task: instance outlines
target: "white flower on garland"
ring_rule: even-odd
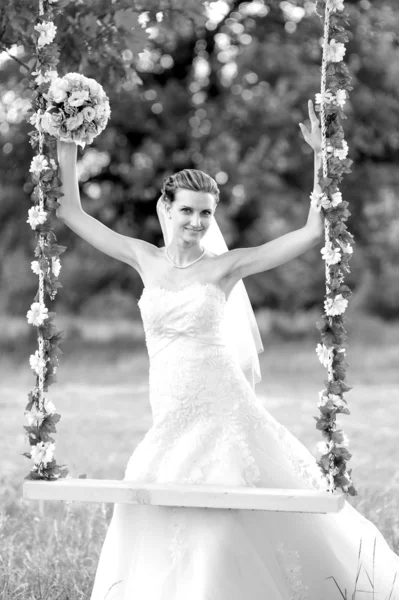
[[[334,442],[335,447],[341,448],[342,447],[348,447],[349,443],[349,439],[347,435],[344,433],[342,433],[343,440],[340,443]]]
[[[40,357],[39,350],[36,350],[35,354],[31,354],[29,360],[30,365],[32,369],[38,375],[42,374],[46,365],[46,359]]]
[[[334,156],[340,158],[338,159],[343,160],[347,157],[349,149],[347,142],[344,140],[342,140],[342,148],[334,148]]]
[[[315,101],[316,105],[323,103],[328,104],[336,103],[338,105],[342,108],[346,102],[347,97],[347,93],[345,89],[341,89],[337,90],[336,95],[329,89],[321,93],[315,93]]]
[[[39,427],[42,423],[46,416],[43,412],[39,411],[25,411],[25,415],[28,421],[29,426]]]
[[[344,0],[328,0],[328,8],[332,11],[334,12],[338,10],[339,11],[343,11],[344,9]]]
[[[49,165],[46,156],[41,154],[38,154],[32,159],[29,171],[35,174],[39,174],[44,170],[49,168]]]
[[[38,302],[35,302],[31,304],[30,310],[27,313],[27,317],[28,323],[35,326],[39,326],[43,324],[44,320],[48,318],[48,308]]]
[[[54,404],[51,400],[46,400],[45,404],[44,405],[45,412],[50,415],[55,413],[56,412],[56,408]]]
[[[316,352],[320,361],[323,366],[327,368],[329,364],[329,360],[331,352],[332,352],[332,347],[331,349],[327,347],[323,344],[319,343],[316,348]]]
[[[326,442],[322,441],[321,441],[316,444],[316,450],[322,455],[324,455],[328,453],[329,451],[329,446]]]
[[[324,302],[325,311],[327,315],[332,316],[342,314],[346,309],[348,304],[348,300],[343,297],[342,294],[338,294],[335,298],[327,298]]]
[[[31,268],[34,274],[39,275],[40,273],[40,266],[39,261],[32,261],[31,264]]]
[[[320,407],[325,407],[328,405],[329,399],[327,390],[323,390],[319,392],[319,401],[317,405],[320,409]]]
[[[319,402],[317,405],[319,408],[324,407],[330,410],[337,408],[344,408],[346,405],[342,398],[336,394],[328,394],[325,389],[321,392],[319,392]]]
[[[40,34],[38,40],[38,46],[41,47],[51,43],[54,39],[57,31],[57,28],[52,21],[43,21],[43,22],[33,27]]]
[[[51,267],[52,271],[56,277],[58,277],[61,269],[61,263],[59,259],[59,258],[52,257],[52,262]]]
[[[311,200],[311,206],[315,208],[319,213],[322,207],[326,209],[333,207],[335,207],[342,202],[342,194],[338,191],[330,195],[330,199],[324,192],[317,192],[313,191],[310,196]]]
[[[342,202],[342,193],[339,191],[337,191],[332,194],[331,195],[331,204],[334,208]]]
[[[328,393],[326,389],[322,389],[324,390],[319,391],[319,399],[321,403],[323,396],[327,395]]]
[[[347,253],[348,254],[352,254],[353,252],[353,248],[350,243],[346,244],[340,240],[338,240],[342,248],[343,252]]]
[[[29,119],[29,123],[35,126],[36,128],[38,122],[40,126],[41,116],[37,113],[33,113]]]
[[[336,91],[335,101],[342,109],[344,105],[345,105],[347,97],[347,93],[345,89],[340,89]]]
[[[31,447],[31,457],[36,464],[42,463],[46,467],[48,462],[52,461],[54,457],[55,447],[55,442],[47,442],[45,443],[42,441],[37,444]]]
[[[337,264],[341,259],[342,258],[340,249],[338,248],[333,248],[332,244],[331,242],[327,242],[320,252],[321,252],[323,258],[328,266],[332,264]]]
[[[321,211],[321,207],[326,208],[326,209],[330,207],[330,202],[326,194],[323,192],[312,191],[310,195],[311,202],[311,206],[317,210],[319,212]]]
[[[47,212],[37,206],[32,206],[28,211],[28,219],[26,220],[30,225],[32,229],[36,229],[37,225],[42,224],[46,221],[47,217]]]
[[[330,90],[325,90],[324,92],[318,93],[315,94],[315,102],[316,104],[327,103],[331,103],[334,99],[334,95],[332,91]]]
[[[346,51],[344,43],[338,42],[334,39],[332,39],[329,44],[326,45],[326,58],[328,62],[340,62],[342,61]]]

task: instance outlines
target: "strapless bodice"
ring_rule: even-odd
[[[224,319],[227,300],[225,295],[221,288],[212,283],[195,283],[175,290],[157,286],[145,287],[138,303],[141,313],[145,333],[146,343],[150,359],[163,350],[175,339],[182,336],[194,340],[198,343],[209,345],[227,346],[225,335],[225,324]]]
[[[190,401],[193,419],[198,419],[199,413],[208,414],[208,410],[223,417],[232,406],[232,394],[229,387],[233,384],[235,393],[243,397],[250,387],[228,340],[226,328],[225,313],[227,302],[225,294],[217,285],[210,283],[195,283],[176,290],[155,286],[145,287],[138,303],[141,313],[150,363],[149,374],[149,395],[154,419],[160,419],[168,414],[177,420],[176,411],[181,415],[182,408]]]

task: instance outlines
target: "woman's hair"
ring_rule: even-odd
[[[173,203],[177,189],[186,189],[195,191],[208,192],[214,196],[216,204],[219,202],[219,189],[215,180],[210,176],[200,170],[194,169],[184,169],[164,179],[162,189],[163,198]]]

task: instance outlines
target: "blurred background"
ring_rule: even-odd
[[[313,180],[313,153],[303,140],[297,123],[307,119],[307,100],[320,90],[321,20],[314,12],[314,2],[292,1],[219,2],[211,2],[204,18],[202,3],[168,11],[151,33],[145,50],[134,56],[128,46],[118,64],[107,46],[87,48],[80,31],[101,2],[74,3],[58,26],[61,56],[58,72],[79,71],[100,81],[109,95],[112,113],[107,129],[78,156],[83,209],[117,231],[162,246],[162,238],[155,209],[164,177],[184,168],[199,168],[215,178],[222,192],[217,219],[230,248],[258,245],[305,224]],[[388,321],[399,318],[399,168],[399,53],[398,44],[399,18],[394,1],[346,1],[350,15],[350,39],[345,58],[351,72],[353,89],[345,108],[348,119],[343,123],[354,166],[341,185],[351,213],[347,226],[356,239],[355,251],[346,283],[356,292],[352,304]],[[37,278],[30,269],[35,239],[26,221],[32,187],[28,170],[33,153],[27,138],[32,126],[23,119],[29,105],[28,70],[21,65],[30,58],[20,45],[0,54],[0,192],[1,312],[11,316],[23,315],[37,289]],[[63,287],[52,306],[62,314],[100,316],[107,307],[108,316],[138,318],[135,300],[143,287],[139,275],[93,248],[58,221],[56,232],[59,242],[69,249],[61,256],[62,268],[60,279]],[[324,263],[318,248],[281,267],[245,280],[254,308],[278,309],[288,313],[321,307],[324,284]]]
[[[155,208],[164,177],[184,168],[201,169],[216,179],[222,193],[216,216],[229,248],[256,246],[305,225],[313,182],[313,155],[300,134],[298,123],[307,120],[307,101],[320,90],[322,24],[312,1],[224,0],[202,4],[196,0],[146,1],[145,10],[164,13],[149,31],[132,26],[131,2],[124,2],[111,27],[107,26],[108,3],[101,0],[81,0],[67,5],[57,23],[60,48],[59,75],[76,70],[101,82],[110,99],[112,116],[105,131],[78,156],[82,209],[114,230],[162,246],[163,241]],[[399,241],[399,14],[395,0],[345,0],[350,17],[349,38],[345,59],[352,75],[353,90],[345,106],[347,118],[343,123],[353,165],[340,187],[351,212],[347,225],[356,242],[345,283],[355,292],[346,313],[348,337],[348,401],[352,414],[341,423],[350,440],[354,484],[360,495],[350,501],[379,526],[393,547],[399,548],[398,461]],[[67,464],[73,477],[85,472],[90,477],[122,478],[128,457],[152,422],[148,399],[148,362],[137,301],[144,286],[137,272],[94,249],[55,218],[57,241],[68,248],[61,256],[60,288],[54,302],[45,300],[64,336],[57,380],[48,393],[63,417],[57,427],[57,463]],[[21,453],[29,449],[24,436],[24,408],[35,379],[27,361],[37,346],[35,329],[27,324],[26,314],[37,291],[38,279],[31,270],[36,237],[26,221],[33,188],[28,168],[33,155],[28,135],[32,128],[24,116],[30,104],[29,74],[33,64],[27,35],[36,9],[31,1],[13,0],[0,13],[0,311],[1,341],[0,454],[3,514],[23,519],[21,485],[31,466]],[[326,374],[314,350],[321,337],[315,323],[324,312],[325,266],[318,246],[281,267],[244,279],[255,311],[266,351],[260,356],[263,380],[256,388],[268,409],[312,450],[320,437],[312,420]],[[89,583],[95,564],[94,558],[80,574]],[[43,544],[43,555],[49,559],[54,546]],[[42,524],[30,520],[24,535]],[[76,538],[70,539],[71,556],[76,556]],[[88,558],[100,548],[84,548]],[[8,531],[18,536],[20,530],[10,525]]]

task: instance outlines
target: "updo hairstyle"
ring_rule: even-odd
[[[219,201],[219,189],[217,183],[212,177],[200,170],[194,169],[184,169],[164,179],[162,189],[162,196],[164,201],[174,202],[177,189],[186,189],[194,191],[209,192],[214,196],[216,204],[217,205]]]

